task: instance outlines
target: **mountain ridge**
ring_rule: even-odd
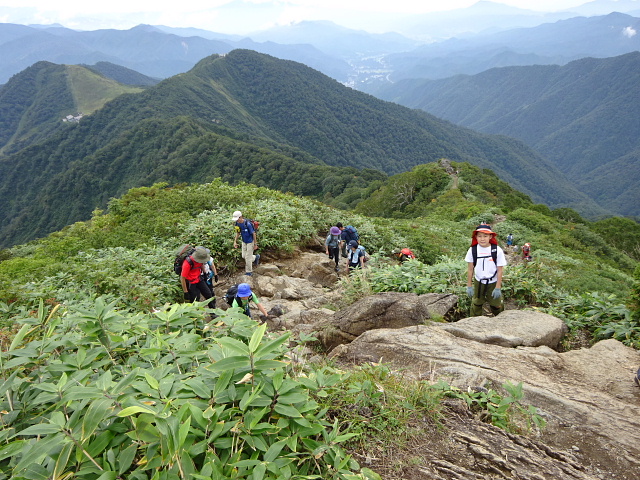
[[[323,197],[330,189],[334,197],[346,192],[350,186],[366,187],[361,174],[370,179],[378,178],[371,168],[393,173],[445,157],[493,169],[503,178],[537,200],[565,207],[592,207],[594,212],[603,212],[561,180],[561,174],[550,167],[527,175],[525,167],[527,161],[546,162],[517,140],[488,136],[465,130],[430,115],[408,109],[350,89],[304,65],[240,49],[225,56],[212,56],[200,62],[189,73],[175,76],[141,92],[119,96],[75,126],[0,161],[0,197],[6,204],[1,223],[1,243],[25,241],[89,216],[93,208],[102,208],[111,196],[122,194],[128,188],[159,182],[200,182],[222,176],[226,181],[250,180],[260,185],[288,188],[282,181],[272,176],[266,166],[271,160],[294,171],[312,162],[321,166],[297,179],[289,177],[294,193]],[[364,171],[348,180],[345,176],[354,166]],[[46,205],[46,212],[33,212],[30,205]],[[34,182],[40,185],[36,191],[30,185]],[[229,167],[234,158],[238,167]],[[319,175],[329,176],[321,182]]]

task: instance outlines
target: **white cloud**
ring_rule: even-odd
[[[637,32],[633,27],[629,26],[625,28],[624,28],[622,34],[623,32],[623,35],[629,38],[630,38],[636,35],[637,33]]]

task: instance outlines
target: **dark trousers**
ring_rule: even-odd
[[[336,267],[338,266],[340,255],[340,250],[339,246],[331,247],[333,246],[328,246],[329,255],[329,259],[333,259],[335,262]]]
[[[199,300],[200,294],[205,299],[212,299],[207,306],[210,308],[216,308],[216,300],[211,289],[207,284],[205,280],[201,279],[198,283],[193,284],[189,284],[189,290],[190,300],[193,301]]]

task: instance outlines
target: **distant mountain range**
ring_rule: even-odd
[[[346,87],[307,66],[246,50],[235,50],[224,56],[212,56],[201,61],[188,73],[174,76],[141,92],[119,96],[75,125],[63,125],[17,152],[0,159],[0,246],[21,243],[89,217],[94,208],[102,208],[110,198],[122,194],[130,188],[160,182],[207,182],[219,177],[232,182],[246,181],[299,194],[329,199],[369,185],[384,174],[394,174],[444,157],[494,170],[501,178],[539,202],[578,209],[582,214],[599,215],[608,213],[563,180],[562,174],[518,140],[476,133],[427,114],[378,99]],[[47,105],[54,113],[60,109],[52,99],[74,97],[74,92],[63,93],[70,84],[59,74],[46,81],[49,64],[42,63],[12,78],[0,93],[20,92],[27,79],[40,75],[38,98],[49,99]],[[26,117],[5,127],[0,138],[14,139]],[[527,167],[533,163],[541,167],[532,171]],[[30,123],[32,129],[37,130],[38,122]],[[57,97],[47,92],[60,91]]]
[[[576,17],[582,12],[605,12],[618,7],[619,11],[640,12],[640,3],[631,0],[612,2],[601,0],[568,11],[551,14],[523,10],[492,2],[480,2],[468,8],[411,17],[394,26],[408,34],[393,33],[377,34],[345,28],[328,21],[304,21],[253,33],[250,37],[223,34],[200,29],[142,25],[126,30],[77,31],[59,26],[30,26],[0,23],[0,84],[37,61],[44,60],[60,64],[91,64],[107,62],[123,66],[154,78],[162,79],[187,71],[201,59],[212,54],[224,54],[234,49],[243,48],[302,63],[355,88],[372,93],[381,84],[406,78],[443,78],[460,73],[474,74],[489,68],[512,65],[561,64],[588,56],[602,57],[619,55],[637,49],[640,41],[637,35],[638,19],[622,13],[593,17]],[[439,40],[410,37],[412,30],[428,33]],[[448,33],[436,31],[449,28]]]
[[[460,125],[487,133],[506,135],[522,140],[552,162],[583,192],[589,195],[601,205],[620,214],[640,218],[640,123],[635,112],[640,110],[640,98],[637,93],[640,82],[640,51],[603,59],[588,58],[575,61],[563,66],[542,66],[508,67],[489,70],[473,76],[462,75],[440,80],[407,80],[399,82],[378,93],[380,97],[413,108],[419,108]]]

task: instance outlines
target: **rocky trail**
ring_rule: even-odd
[[[450,323],[440,321],[458,302],[454,294],[431,294],[421,295],[389,292],[368,296],[345,308],[335,311],[341,297],[337,282],[339,275],[334,270],[334,263],[319,251],[297,251],[287,258],[268,259],[256,269],[252,277],[241,275],[228,278],[216,288],[219,307],[224,301],[219,299],[233,282],[248,282],[270,313],[269,330],[291,330],[293,334],[314,333],[329,358],[347,364],[383,361],[404,378],[425,380],[434,383],[441,379],[458,388],[492,388],[500,392],[502,384],[523,382],[524,403],[536,406],[548,425],[540,432],[526,436],[512,435],[473,416],[463,400],[446,399],[445,429],[439,429],[425,420],[418,434],[402,452],[383,448],[358,461],[389,479],[423,480],[484,479],[607,479],[640,480],[640,389],[633,383],[633,375],[640,365],[640,353],[615,340],[601,341],[591,347],[565,352],[557,351],[567,327],[560,319],[534,311],[507,310],[497,317],[473,317]],[[413,459],[401,469],[393,468],[394,460],[402,456]]]

